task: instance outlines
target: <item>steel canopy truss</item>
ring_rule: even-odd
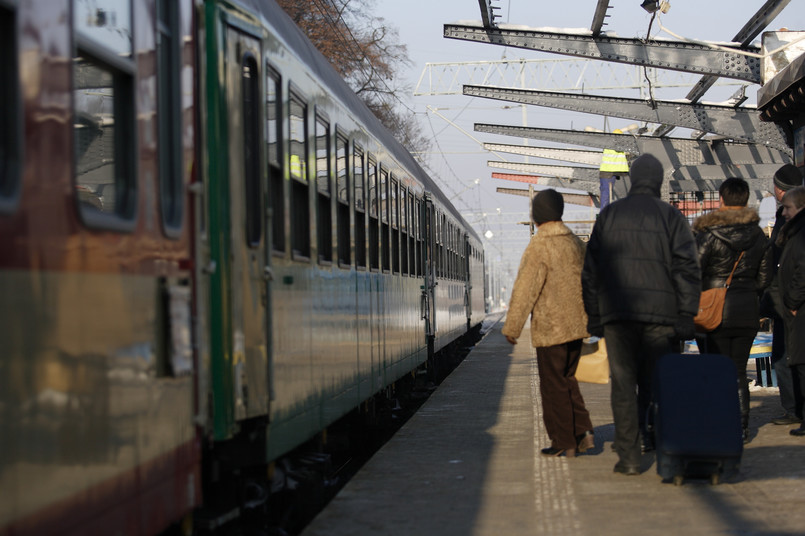
[[[462,62],[430,62],[425,65],[413,92],[414,96],[432,95],[460,95],[464,84],[476,85],[546,89],[554,91],[636,90],[641,95],[646,94],[646,77],[653,88],[686,88],[695,83],[696,77],[690,73],[652,68],[644,69],[639,66],[616,63],[597,62],[582,58],[518,59],[468,61]],[[715,78],[717,86],[740,86],[746,84],[737,80]]]
[[[538,147],[491,143],[483,143],[484,150],[497,153],[507,153],[552,160],[558,160],[594,166],[600,166],[602,153],[599,151],[590,151],[579,149],[574,149]]]
[[[494,20],[499,17],[494,12],[496,8],[492,4],[492,0],[478,0],[481,13],[482,21],[484,26],[492,28],[497,26]]]
[[[650,106],[646,101],[638,99],[507,88],[464,85],[464,95],[480,97],[601,115],[607,115],[692,129],[761,144],[790,153],[792,134],[776,124],[761,121],[758,109],[706,104],[666,101],[653,101],[656,107]]]
[[[598,179],[599,172],[598,168],[548,165],[540,164],[509,162],[488,161],[487,163],[489,167],[540,175],[549,175],[567,179],[573,179],[592,182]]]
[[[734,37],[732,41],[741,44],[741,47],[747,47],[788,4],[791,0],[768,0]],[[691,90],[686,97],[690,101],[694,102],[701,98],[709,88],[713,86],[717,78],[711,75],[704,75]]]
[[[596,201],[592,195],[560,192],[565,203],[569,204],[594,207],[592,206],[597,206]],[[499,187],[495,189],[497,193],[501,193],[526,197],[531,197],[534,192],[533,188],[529,189],[507,188]]]
[[[602,28],[605,23],[605,18],[608,17],[607,10],[611,7],[609,4],[609,0],[598,0],[598,1],[591,26],[592,35],[597,36],[601,33]]]
[[[497,179],[534,184],[542,186],[575,190],[580,190],[585,192],[597,199],[599,188],[599,183],[579,180],[567,179],[563,179],[556,177],[548,177],[508,173],[499,173],[495,172],[491,174],[493,179]]]
[[[497,28],[452,24],[444,24],[444,36],[448,38],[542,51],[614,62],[634,64],[743,80],[760,84],[760,62],[758,58],[747,56],[741,52],[759,53],[758,47],[722,47],[718,49],[699,44],[676,41],[656,40],[645,41],[638,39],[577,34],[566,34],[530,29]],[[723,48],[728,48],[735,51],[728,51]]]
[[[754,181],[753,188],[771,191],[770,178],[781,165],[791,162],[791,157],[785,152],[755,144],[740,143],[723,140],[705,139],[695,140],[665,137],[645,137],[617,134],[503,125],[475,124],[474,131],[598,148],[609,148],[635,155],[651,153],[660,160],[670,181],[670,191],[689,191],[690,184],[679,184],[688,181],[700,181],[696,190],[717,190],[718,184],[713,182],[732,177],[739,177]],[[682,168],[689,168],[679,172],[677,180],[673,173]]]

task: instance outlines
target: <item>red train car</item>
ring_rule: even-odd
[[[182,520],[201,501],[192,326],[192,198],[187,192],[195,161],[195,70],[194,3],[190,0],[0,0],[0,93],[0,372],[0,535],[57,534],[152,534]]]

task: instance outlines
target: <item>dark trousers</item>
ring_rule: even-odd
[[[613,175],[608,177],[603,177],[599,179],[600,185],[600,208],[602,209],[613,201],[612,196],[612,192],[614,185],[617,176]]]
[[[635,322],[617,322],[604,325],[604,335],[610,365],[611,381],[611,404],[615,428],[614,448],[623,463],[634,466],[639,466],[641,455],[640,432],[646,433],[645,426],[648,409],[651,398],[651,385],[654,367],[658,358],[669,353],[678,353],[680,349],[679,341],[672,326],[668,326]]]
[[[789,367],[794,377],[797,396],[798,401],[805,401],[805,364],[801,365],[794,365]],[[805,415],[805,402],[801,402],[797,408],[796,415],[801,418]],[[801,427],[805,425],[804,423]]]
[[[557,345],[536,348],[537,362],[540,380],[540,389],[543,411],[543,418],[547,432],[552,442],[552,447],[562,449],[576,449],[576,436],[588,431],[593,431],[593,427],[575,376],[581,352],[582,343],[580,339]]]
[[[743,426],[745,430],[748,426],[750,397],[746,372],[748,360],[753,342],[758,330],[751,328],[719,328],[707,334],[707,352],[721,354],[730,358],[736,369],[738,385],[738,394]]]
[[[789,349],[788,345],[791,338],[789,333],[791,316],[782,301],[777,278],[776,276],[768,290],[768,295],[771,299],[774,311],[773,320],[773,337],[771,361],[777,377],[777,384],[779,389],[781,405],[785,413],[790,413],[802,418],[802,412],[803,398],[800,390],[805,387],[801,385],[798,376],[788,364]]]
[[[803,365],[794,365],[788,367],[791,375],[792,383],[792,390],[794,401],[795,415],[800,418],[805,418],[805,376],[801,375]],[[789,311],[784,318],[785,328],[785,338],[786,356],[785,360],[786,364],[790,365],[790,359],[794,352],[793,346],[796,340],[794,333],[794,318]]]
[[[797,407],[795,391],[795,379],[791,369],[788,365],[786,357],[785,344],[785,325],[783,319],[779,317],[773,317],[773,332],[771,362],[775,372],[780,398],[780,402],[784,412],[788,414],[795,414],[801,417],[800,412],[801,408]]]

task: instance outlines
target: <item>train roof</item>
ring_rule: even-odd
[[[388,149],[390,153],[398,162],[415,175],[427,191],[431,193],[479,242],[480,237],[449,200],[436,183],[405,148],[376,117],[360,98],[353,91],[328,61],[316,48],[281,7],[273,0],[239,0],[239,3],[254,13],[259,13],[264,26],[271,27],[302,62],[309,65],[320,81],[345,105],[361,124]]]

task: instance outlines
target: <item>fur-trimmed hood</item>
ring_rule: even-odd
[[[718,239],[726,243],[735,251],[741,251],[750,247],[757,239],[759,228],[760,217],[756,209],[745,207],[738,209],[717,210],[706,214],[694,220],[692,227],[695,234],[710,233]]]
[[[738,209],[716,210],[703,215],[696,219],[693,223],[692,228],[694,232],[699,232],[708,228],[730,225],[751,224],[749,223],[759,224],[760,218],[757,209],[746,207]]]

